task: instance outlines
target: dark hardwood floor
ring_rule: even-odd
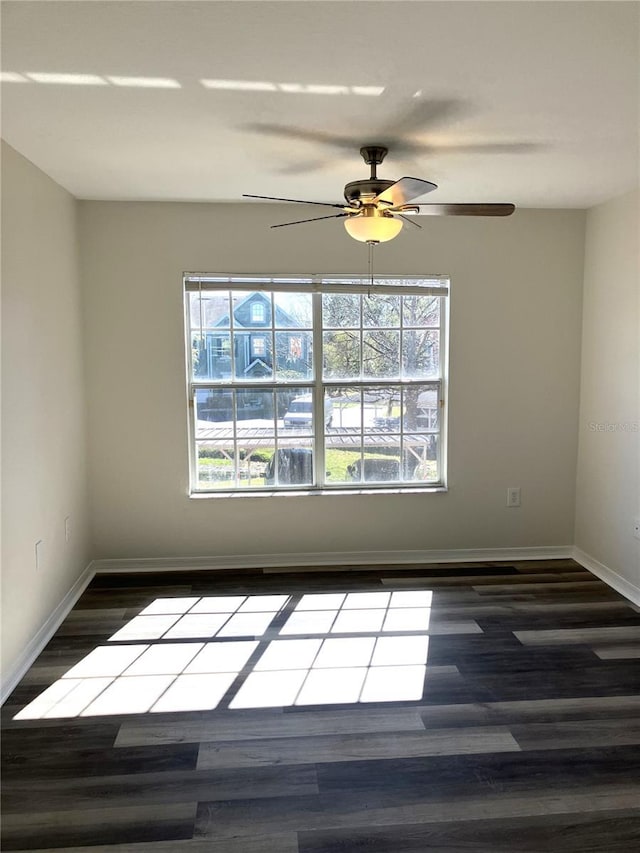
[[[2,849],[86,853],[202,853],[469,853],[611,853],[640,850],[640,612],[572,560],[545,561],[295,570],[171,572],[97,576],[2,709],[3,799]]]

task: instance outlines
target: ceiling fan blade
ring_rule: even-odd
[[[487,154],[524,153],[537,151],[545,147],[544,143],[524,142],[498,142],[476,143],[444,143],[440,144],[435,142],[425,146],[427,153],[470,153]]]
[[[420,204],[420,215],[455,216],[509,216],[515,211],[515,205],[511,204],[491,203],[485,204],[479,203],[477,204]]]
[[[406,222],[407,222],[421,229],[422,229],[422,226],[409,217],[400,213],[396,213],[396,215]]]
[[[309,222],[323,220],[328,219],[339,218],[351,215],[347,213],[341,213],[339,214],[331,215],[301,220],[285,223],[269,226],[273,229],[274,228],[286,227],[292,225],[301,224]]]
[[[373,199],[373,203],[381,202],[389,204],[395,207],[403,205],[410,201],[436,189],[437,185],[431,182],[425,180],[409,177],[403,177],[390,186],[383,192]]]
[[[345,206],[344,204],[323,203],[323,202],[301,200],[277,197],[270,197],[259,195],[243,194],[243,197],[269,200],[282,201],[296,203],[319,205],[327,207],[337,208],[343,210]]]
[[[251,123],[243,126],[243,130],[286,141],[303,142],[324,146],[339,151],[349,153],[351,161],[355,159],[355,154],[362,145],[362,140],[359,135],[345,136],[318,130],[311,130],[274,124],[262,123]],[[377,145],[381,144],[388,148],[397,156],[412,156],[430,151],[429,147],[417,141],[413,141],[400,135],[395,129],[391,130],[387,129],[366,134]],[[325,168],[331,165],[331,161],[326,161],[320,166]]]
[[[334,165],[335,161],[329,160],[325,157],[324,159],[319,159],[300,161],[286,165],[277,169],[278,174],[285,175],[307,175],[313,172],[324,170]]]
[[[395,153],[411,153],[421,149],[405,137],[435,126],[465,110],[467,106],[464,101],[449,99],[425,99],[415,98],[409,107],[389,124],[367,134],[374,141],[370,144],[383,144]],[[361,137],[343,135],[322,130],[301,128],[269,123],[255,122],[244,125],[244,129],[264,135],[285,139],[317,143],[352,152],[362,145]]]
[[[390,134],[402,137],[408,134],[414,134],[421,131],[427,131],[447,120],[467,110],[468,106],[464,101],[449,99],[421,99],[414,96],[414,101],[404,113],[396,117],[389,129]]]
[[[302,128],[290,127],[282,125],[265,123],[251,123],[244,126],[246,130],[264,135],[290,140],[318,143],[332,146],[353,152],[358,147],[353,138],[318,130],[309,130]]]

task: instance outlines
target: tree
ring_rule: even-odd
[[[369,378],[374,382],[376,378],[388,380],[398,378],[427,379],[438,372],[440,303],[440,297],[416,294],[379,294],[367,295],[330,293],[323,296],[323,327],[333,330],[325,332],[324,361],[325,376],[338,379]],[[404,393],[404,427],[409,430],[416,429],[421,388],[417,386],[406,386]],[[379,389],[381,399],[387,398],[389,413],[391,413],[393,391]],[[359,341],[362,327],[362,347]]]

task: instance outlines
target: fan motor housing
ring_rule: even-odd
[[[364,197],[374,198],[383,192],[395,182],[393,180],[373,179],[367,179],[350,182],[344,187],[344,195],[346,200],[351,204],[361,203]]]

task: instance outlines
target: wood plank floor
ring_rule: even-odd
[[[2,709],[2,849],[86,853],[438,853],[614,853],[640,850],[640,611],[572,560],[532,561],[298,570],[170,572],[97,576]]]

